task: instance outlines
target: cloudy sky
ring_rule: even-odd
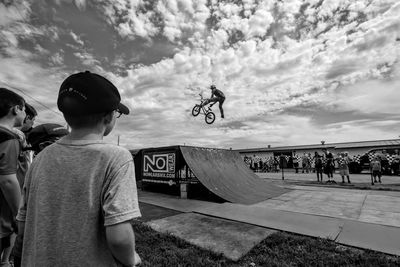
[[[71,73],[87,70],[104,75],[120,89],[123,100],[131,110],[131,115],[120,118],[114,131],[106,140],[116,142],[119,134],[121,145],[132,148],[181,144],[225,148],[242,148],[289,145],[315,144],[325,139],[326,143],[400,138],[400,2],[396,0],[245,0],[241,1],[191,0],[108,0],[102,1],[68,0],[5,0],[0,2],[0,85],[20,92],[39,112],[37,123],[53,122],[66,124],[55,103],[60,84]],[[225,93],[225,119],[220,119],[218,108],[214,108],[217,118],[213,125],[205,124],[204,117],[191,115],[191,109],[199,100],[199,93],[209,96],[209,84],[214,84]]]

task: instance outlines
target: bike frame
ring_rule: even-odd
[[[205,114],[213,110],[211,108],[212,103],[211,105],[210,103],[205,106],[203,106],[203,103],[206,101],[201,94],[199,94],[201,98],[200,101],[201,110],[199,114],[207,115]]]

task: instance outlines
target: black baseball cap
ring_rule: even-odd
[[[69,77],[65,79],[60,88],[57,103],[58,109],[65,114],[72,115],[88,115],[95,114],[117,110],[124,114],[129,114],[129,109],[120,102],[121,98],[117,88],[107,79],[97,74],[86,71],[70,75]]]

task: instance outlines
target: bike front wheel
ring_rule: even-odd
[[[206,123],[208,124],[212,124],[215,120],[215,114],[212,112],[208,112],[207,114],[206,112],[205,119]]]
[[[195,105],[192,110],[192,115],[195,116],[199,115],[201,107],[199,105]]]

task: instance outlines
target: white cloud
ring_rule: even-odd
[[[157,27],[152,23],[151,19],[154,14],[153,12],[147,12],[141,11],[144,6],[145,2],[140,0],[115,0],[111,1],[105,1],[102,4],[102,8],[105,15],[110,24],[115,27],[118,32],[122,37],[130,39],[134,39],[138,36],[144,38],[150,38],[156,35],[159,31]]]
[[[14,3],[13,1],[9,1],[13,3],[11,4],[5,4],[4,2],[0,2],[0,27],[6,27],[11,24],[15,22],[21,21],[23,22],[29,19],[29,15],[31,11],[30,7],[31,3],[27,1],[18,1]]]
[[[42,47],[41,45],[37,44],[36,43],[35,49],[40,55],[44,56],[49,54],[51,52],[47,50]]]
[[[186,33],[191,35],[195,32],[203,32],[206,28],[205,22],[209,15],[209,11],[206,5],[206,0],[192,1],[172,0],[167,2],[159,1],[156,7],[156,10],[161,16],[165,25],[162,34],[168,38],[172,42],[176,42],[181,37]]]
[[[257,37],[261,37],[266,34],[268,30],[271,23],[274,22],[274,19],[270,12],[266,10],[258,9],[254,14],[254,15],[249,18],[249,29],[250,29],[247,35],[247,37],[253,37],[253,36]]]
[[[80,46],[84,46],[84,42],[82,40],[78,35],[71,31],[70,34],[74,41]]]
[[[59,51],[61,52],[58,52],[52,55],[50,61],[51,59],[51,62],[55,65],[60,65],[64,63],[64,59],[62,54],[63,52],[64,51]]]
[[[102,71],[102,69],[100,66],[100,61],[95,58],[94,55],[91,54],[87,52],[74,52],[73,54],[78,58],[79,58],[82,64],[88,66],[90,66],[97,69],[98,70]]]
[[[76,6],[80,11],[84,11],[86,8],[86,0],[74,0],[74,2]]]
[[[57,108],[56,103],[58,92],[62,79],[67,76],[59,69],[55,68],[51,69],[47,68],[42,68],[39,64],[35,64],[25,60],[24,58],[10,57],[5,58],[0,56],[0,81],[1,85],[14,91],[24,97],[26,101],[34,106],[39,112],[38,122],[49,122],[60,123],[65,125],[65,121]]]
[[[17,36],[12,32],[4,30],[1,34],[3,38],[0,40],[3,42],[8,44],[6,45],[10,45],[14,47],[17,47],[19,42],[18,41]]]
[[[397,114],[398,108],[398,104],[400,100],[400,96],[397,92],[400,85],[400,77],[397,77],[397,79],[392,81],[385,81],[377,80],[367,81],[348,86],[345,90],[341,90],[339,94],[334,94],[335,101],[334,103],[344,110],[356,110],[368,114],[380,113]]]

